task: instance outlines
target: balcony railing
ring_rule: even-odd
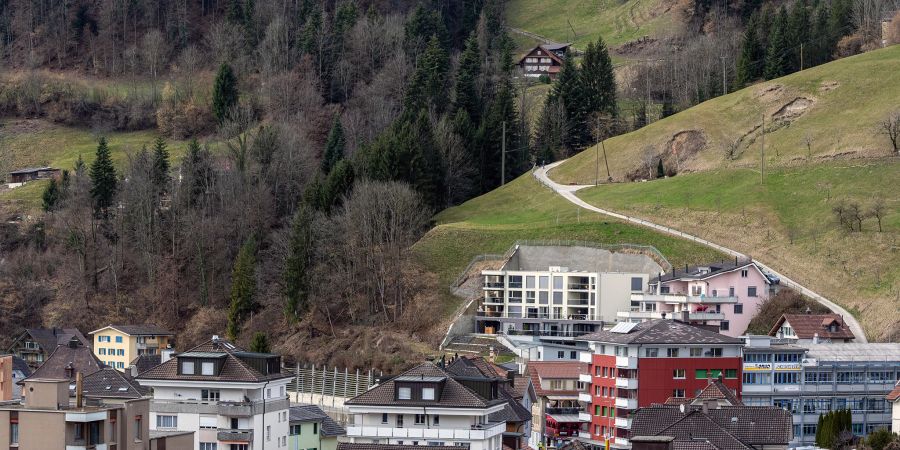
[[[502,282],[485,282],[484,284],[484,288],[487,289],[501,289],[505,287],[505,283],[501,281]]]
[[[630,369],[637,369],[637,357],[617,356],[616,359],[616,364],[617,368]]]
[[[218,401],[159,399],[153,399],[150,405],[150,411],[158,413],[187,413],[221,415],[241,417],[249,417],[263,412],[263,400],[248,402]],[[265,409],[271,411],[289,408],[289,401],[287,397],[267,399]]]
[[[592,402],[592,397],[589,393],[581,392],[578,395],[578,400],[589,404],[590,403]]]
[[[221,428],[217,430],[217,440],[227,442],[253,442],[253,429],[225,429]]]
[[[617,388],[626,389],[638,389],[638,380],[634,378],[623,378],[619,377],[621,378],[616,378],[615,383]]]
[[[625,398],[617,397],[615,400],[615,405],[617,408],[628,409],[632,410],[637,408],[637,400],[632,398]]]
[[[583,374],[579,374],[579,382],[583,382],[589,384],[591,383],[592,379],[590,374],[582,373]]]
[[[580,407],[545,407],[545,413],[548,414],[571,415],[576,415],[580,413],[584,412],[584,409]]]
[[[630,448],[631,445],[629,440],[626,438],[620,437],[616,437],[614,442],[617,447],[624,448]]]
[[[490,422],[482,425],[474,425],[469,428],[431,428],[407,427],[402,428],[352,425],[347,427],[347,435],[352,437],[379,438],[419,438],[480,440],[487,439],[503,433],[506,427],[505,422]]]
[[[533,319],[558,320],[603,321],[602,317],[594,314],[562,314],[544,313],[526,312],[523,314],[511,314],[507,312],[489,311],[477,311],[475,316],[480,317],[515,318],[516,319]],[[501,298],[498,302],[502,302]]]
[[[584,422],[591,422],[591,415],[587,413],[582,411],[583,412],[579,412],[578,417],[579,415],[579,421]]]
[[[728,303],[736,303],[740,300],[738,296],[712,296],[703,294],[699,295],[690,295],[682,293],[659,294],[643,293],[634,293],[630,295],[632,301],[658,302],[674,304],[679,303],[723,304]]]
[[[628,417],[616,417],[615,420],[615,424],[617,428],[630,429],[631,427],[632,422],[632,418]]]
[[[584,330],[574,330],[570,331],[556,330],[521,330],[513,329],[506,331],[505,334],[513,336],[539,336],[562,337],[577,337],[592,333],[592,331]]]
[[[571,283],[569,284],[568,285],[568,289],[571,290],[589,290],[591,286],[587,283]]]

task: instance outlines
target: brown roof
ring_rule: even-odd
[[[620,344],[742,344],[741,339],[731,337],[697,326],[675,320],[665,319],[657,319],[639,323],[635,325],[626,332],[614,332],[610,330],[602,330],[578,338],[584,340]]]
[[[106,367],[83,378],[83,392],[86,397],[103,398],[115,398],[134,399],[142,397],[146,392],[146,390],[117,370],[109,367]]]
[[[696,397],[696,399],[720,399],[728,401],[732,406],[743,405],[743,403],[737,397],[734,392],[719,379],[713,379]]]
[[[83,345],[61,345],[56,347],[47,359],[33,372],[29,378],[67,379],[71,380],[75,380],[75,373],[81,372],[84,377],[100,370],[104,365],[94,354],[91,348]],[[73,368],[71,376],[66,376],[66,371],[67,367]]]
[[[790,412],[778,407],[726,406],[709,409],[705,414],[700,406],[684,406],[684,413],[681,406],[671,406],[656,405],[639,409],[634,413],[631,431],[631,436],[673,436],[677,441],[695,441],[703,438],[720,450],[743,450],[770,445],[785,446],[792,438],[792,417]]]
[[[836,314],[783,314],[769,332],[769,336],[775,336],[785,321],[790,324],[798,338],[803,339],[812,339],[817,334],[820,339],[854,339],[855,337],[840,315]],[[837,324],[838,327],[836,332],[831,332],[828,327],[833,323]]]
[[[503,399],[487,400],[452,378],[448,372],[429,362],[425,362],[387,381],[372,388],[366,392],[345,402],[348,405],[366,405],[385,406],[420,405],[469,408],[485,408],[502,403]],[[405,376],[415,376],[444,378],[439,398],[435,400],[395,400],[395,381],[399,378]]]
[[[18,340],[28,336],[40,346],[48,354],[54,351],[57,346],[68,344],[69,340],[75,337],[85,346],[90,347],[91,343],[80,331],[74,328],[28,328]]]
[[[898,381],[894,388],[891,392],[887,394],[886,398],[887,400],[892,402],[897,401],[900,397],[900,381]]]
[[[132,360],[129,365],[137,367],[137,373],[140,374],[160,364],[161,362],[161,354],[155,354],[151,355],[149,354],[143,354],[139,355]]]
[[[571,44],[566,43],[564,44],[541,44],[533,48],[523,55],[520,59],[518,63],[520,64],[536,50],[541,49],[546,53],[539,56],[543,57],[546,56],[550,58],[560,65],[563,64],[563,60],[553,52],[562,49],[567,49]],[[550,66],[553,67],[558,67],[556,66]]]
[[[264,354],[246,352],[242,349],[223,339],[214,338],[172,358],[167,361],[139,374],[135,379],[142,380],[179,380],[202,381],[231,382],[261,382],[292,377],[290,374],[283,374],[279,371],[264,375],[239,357],[245,355],[251,356]],[[192,352],[212,353],[224,355],[225,360],[217,375],[188,375],[178,374],[178,359]]]
[[[527,368],[528,374],[531,378],[536,394],[540,396],[555,395],[578,395],[578,390],[553,390],[549,389],[549,382],[547,386],[542,385],[542,380],[559,379],[572,379],[577,380],[580,374],[588,374],[588,364],[576,361],[529,361]]]

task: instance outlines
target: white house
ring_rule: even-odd
[[[451,377],[445,370],[431,363],[424,363],[344,403],[353,421],[347,427],[347,442],[361,444],[378,444],[448,446],[469,446],[469,450],[501,450],[503,434],[507,423],[491,421],[490,415],[504,410],[506,402],[502,399],[487,400]]]
[[[140,374],[136,379],[140,384],[153,389],[153,398],[150,408],[150,431],[195,431],[195,450],[243,450],[287,448],[289,429],[289,402],[286,391],[290,376],[280,374],[281,360],[277,355],[244,351],[231,343],[214,336],[211,340],[189,350],[171,357],[164,352],[161,364]]]

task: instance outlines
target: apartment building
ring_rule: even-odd
[[[632,305],[616,314],[620,320],[635,322],[656,319],[676,319],[696,324],[713,325],[719,328],[721,333],[733,337],[742,335],[757,312],[760,304],[768,298],[774,282],[751,260],[731,261],[677,269],[654,277],[649,283],[647,291],[631,294]]]
[[[537,336],[552,336],[571,337],[596,331],[602,323],[615,321],[618,310],[628,310],[631,304],[631,294],[644,292],[650,277],[660,273],[662,267],[648,255],[636,253],[618,253],[593,247],[517,245],[511,251],[510,256],[499,270],[484,270],[483,296],[476,315],[477,331],[486,333],[521,334]]]
[[[27,328],[15,339],[7,352],[24,360],[30,367],[35,368],[43,363],[59,345],[66,345],[73,337],[79,340],[83,346],[90,347],[91,343],[79,330],[72,328]]]
[[[287,396],[287,385],[292,377],[281,373],[281,357],[271,354],[248,352],[217,336],[187,351],[175,355],[136,377],[141,386],[152,388],[153,394],[149,415],[150,431],[194,431],[194,450],[232,450],[283,449],[288,448],[289,422],[289,402]]]
[[[579,401],[579,394],[587,389],[587,385],[582,379],[588,372],[588,364],[578,361],[530,361],[526,367],[526,374],[531,378],[538,400],[532,405],[532,419],[534,434],[531,442],[558,446],[578,435],[588,421],[579,414],[584,411],[585,404]]]
[[[39,379],[66,379],[74,383],[78,374],[88,376],[102,369],[104,364],[95,357],[90,347],[84,345],[81,340],[74,336],[64,345],[60,345],[55,348],[46,360],[25,379],[26,381],[32,378]],[[27,391],[23,391],[23,396],[27,396]],[[74,384],[72,393],[74,397]]]
[[[891,427],[891,406],[886,399],[900,376],[900,343],[814,343],[799,345],[790,339],[779,339],[768,336],[747,336],[743,354],[743,403],[752,406],[777,406],[793,414],[793,439],[791,446],[813,445],[819,415],[831,410],[850,409],[852,413],[852,430],[855,435],[864,436],[875,429]]]
[[[789,340],[801,344],[810,343],[851,342],[856,338],[841,316],[837,314],[810,314],[807,310],[807,314],[785,314],[777,321],[768,334],[783,339]]]
[[[291,405],[289,411],[289,423],[290,429],[288,443],[289,450],[337,450],[338,436],[346,435],[346,430],[332,419],[317,405]]]
[[[589,370],[580,380],[590,387],[580,394],[580,399],[591,406],[581,415],[592,424],[585,437],[602,446],[608,440],[612,448],[630,448],[629,435],[634,412],[639,408],[675,401],[680,398],[697,397],[714,380],[720,378],[723,384],[738,399],[741,391],[741,340],[718,333],[705,327],[674,320],[656,319],[638,323],[621,322],[611,329],[580,337],[590,343],[591,351],[583,353],[583,360],[589,363]]]
[[[168,347],[174,335],[170,332],[155,325],[146,324],[142,325],[110,325],[88,333],[92,337],[95,355],[108,366],[121,370],[127,368],[138,356],[159,354],[160,350]]]
[[[501,398],[487,399],[453,378],[446,370],[427,361],[375,387],[344,403],[353,423],[348,424],[346,441],[353,444],[370,444],[446,446],[467,446],[472,450],[501,450],[503,434],[506,429],[506,422],[492,420],[491,416],[504,410],[506,403]]]
[[[892,420],[891,431],[896,434],[900,434],[900,380],[895,385],[894,389],[886,396],[886,400],[891,404],[892,409],[891,420]]]

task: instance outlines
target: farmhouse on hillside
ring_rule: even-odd
[[[522,57],[518,64],[525,77],[539,77],[542,75],[548,75],[551,79],[555,79],[561,69],[571,43],[549,43],[536,46]]]

